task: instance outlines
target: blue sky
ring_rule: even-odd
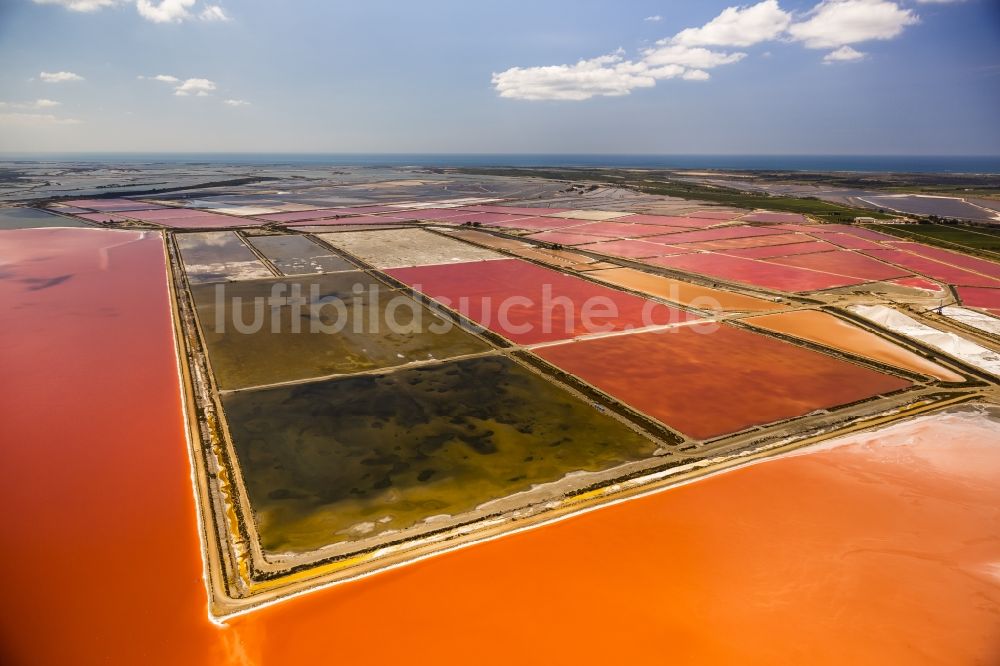
[[[0,10],[0,151],[720,153],[736,154],[1000,154],[1000,2],[989,0],[938,2],[910,0],[764,0],[760,3],[648,1],[421,2],[294,0],[4,0]]]

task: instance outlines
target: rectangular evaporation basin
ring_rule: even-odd
[[[781,309],[785,306],[780,303],[737,293],[702,286],[666,277],[654,275],[630,268],[611,268],[591,272],[591,277],[628,289],[655,296],[696,309],[715,312],[761,312]]]
[[[489,356],[348,378],[227,394],[222,398],[230,433],[264,560],[290,566],[314,559],[321,548],[347,553],[445,528],[557,497],[595,482],[591,473],[654,457],[657,443],[555,384],[504,356]],[[510,497],[530,490],[532,496]]]
[[[758,236],[752,236],[700,242],[685,243],[683,246],[700,250],[721,250],[753,248],[784,245],[810,242],[812,238],[803,234],[793,233]]]
[[[661,226],[649,225],[638,223],[600,222],[593,222],[567,228],[566,232],[598,236],[609,238],[638,238],[646,236],[662,235],[665,231]]]
[[[548,214],[553,217],[569,218],[578,220],[597,221],[603,221],[627,216],[632,213],[627,212],[592,210],[570,210],[557,213]]]
[[[235,232],[229,231],[208,232],[180,234],[175,235],[175,242],[180,250],[188,280],[193,284],[213,282],[260,279],[274,277],[271,272],[243,242]]]
[[[670,248],[664,245],[656,243],[649,243],[639,240],[614,240],[580,246],[579,249],[601,253],[612,256],[627,258],[645,258],[670,254]]]
[[[358,267],[344,258],[331,252],[305,236],[295,235],[278,235],[274,236],[256,236],[248,238],[248,241],[270,260],[283,275],[301,275],[333,272],[358,269]]]
[[[794,256],[771,258],[766,261],[787,266],[803,268],[870,280],[883,280],[904,277],[911,275],[909,271],[898,267],[849,250],[840,250],[832,252],[813,253]]]
[[[582,279],[516,259],[420,267],[387,270],[388,274],[512,341],[518,344],[531,344],[561,340],[578,336],[682,322],[698,318],[689,313]]]
[[[849,403],[909,387],[912,382],[773,338],[721,324],[677,327],[660,331],[591,339],[537,348],[535,354],[638,410],[695,439],[707,439]]]
[[[968,306],[986,309],[1000,309],[1000,289],[971,287],[958,287],[957,290],[962,303]]]
[[[563,228],[572,227],[581,224],[580,220],[572,220],[550,217],[523,217],[505,222],[491,222],[489,226],[507,229],[512,229],[530,231],[540,231],[555,230]]]
[[[800,243],[724,250],[718,251],[724,254],[739,257],[755,259],[790,256],[820,252],[827,252],[836,251],[836,247],[820,240]]]
[[[813,310],[801,310],[747,318],[744,321],[760,328],[784,334],[871,359],[913,372],[936,378],[946,382],[961,382],[965,379],[960,375],[894,343],[876,334],[851,324],[829,313]]]
[[[308,277],[263,280],[222,285],[198,285],[192,289],[211,364],[221,390],[229,390],[374,370],[420,361],[438,360],[490,351],[491,347],[484,341],[458,327],[400,291],[389,288],[361,270]]]
[[[396,229],[392,230],[363,231],[322,234],[317,235],[322,240],[359,258],[379,269],[502,259],[504,255],[422,229]]]
[[[948,250],[933,247],[914,242],[893,242],[894,247],[931,259],[996,278],[1000,278],[1000,263],[988,260],[961,254]]]
[[[527,242],[493,235],[485,232],[466,229],[457,229],[449,231],[449,236],[491,248],[509,250],[531,247]]]
[[[932,259],[901,250],[893,249],[866,250],[862,253],[886,262],[890,262],[926,277],[953,285],[963,286],[1000,288],[1000,280],[989,277],[980,273],[970,271]]]
[[[783,234],[781,230],[763,228],[748,226],[734,226],[730,227],[715,228],[692,231],[686,231],[678,233],[669,233],[661,237],[653,236],[645,239],[675,245],[684,243],[721,240]]]
[[[806,222],[807,219],[804,215],[793,213],[755,212],[744,216],[740,219],[749,222],[778,223],[799,223]]]
[[[627,223],[637,223],[647,225],[651,225],[671,227],[677,227],[682,229],[701,228],[712,225],[713,221],[688,217],[678,216],[636,214],[623,217],[617,218],[616,222]]]
[[[863,279],[837,275],[796,267],[784,266],[763,261],[712,253],[702,253],[679,256],[658,258],[649,262],[661,266],[716,277],[722,279],[784,292],[806,292],[840,287],[862,283]]]

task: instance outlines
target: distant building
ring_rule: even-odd
[[[854,218],[854,223],[859,224],[871,224],[876,223],[876,219],[872,217],[859,216]]]

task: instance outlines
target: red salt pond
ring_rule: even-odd
[[[743,258],[712,253],[700,253],[680,256],[657,258],[655,264],[662,266],[780,291],[790,292],[813,291],[858,284],[865,280],[799,268]]]
[[[778,233],[780,234],[751,236],[689,243],[684,243],[685,246],[689,246],[696,249],[705,250],[740,249],[784,245],[809,242],[813,240],[808,236],[796,233]]]
[[[257,226],[264,224],[264,222],[250,219],[217,214],[206,213],[200,215],[181,218],[173,218],[154,222],[165,227],[176,229],[235,228]]]
[[[548,215],[567,211],[572,209],[562,208],[544,208],[504,206],[496,205],[478,205],[465,207],[464,210],[470,211],[500,213],[511,214],[522,216],[535,216]]]
[[[661,256],[643,259],[641,262],[652,265],[657,265],[660,260],[667,256],[673,256],[689,254],[694,254],[698,252],[697,250],[683,246],[676,246],[662,245]]]
[[[581,233],[574,233],[571,231],[552,231],[532,234],[528,237],[532,240],[565,245],[580,245],[597,242],[604,240],[604,237],[595,235],[588,235]]]
[[[493,221],[490,226],[503,228],[536,231],[540,231],[558,229],[575,226],[581,222],[578,220],[550,217],[523,217],[507,222]]]
[[[412,219],[405,216],[383,215],[375,215],[369,216],[356,216],[322,219],[293,223],[283,223],[289,228],[295,228],[300,226],[317,227],[358,226],[385,225],[409,221]]]
[[[710,329],[699,325],[625,335],[596,338],[535,349],[538,355],[562,369],[581,378],[605,392],[695,439],[706,439],[848,403],[905,388],[911,382],[773,338],[721,324]]]
[[[1000,288],[957,287],[957,292],[963,304],[974,307],[990,309],[1000,309]]]
[[[876,281],[909,276],[910,272],[906,270],[848,250],[841,250],[833,252],[812,253],[795,256],[773,258],[768,260],[770,262],[853,277]]]
[[[901,266],[921,275],[950,284],[965,286],[982,287],[1000,287],[1000,280],[995,279],[945,263],[897,249],[884,249],[880,250],[865,250],[864,253],[875,258]]]
[[[167,219],[194,217],[213,214],[200,209],[194,209],[175,207],[160,207],[154,210],[135,211],[128,215],[133,219],[137,219],[152,222],[159,222]]]
[[[893,246],[921,256],[996,278],[1000,278],[1000,263],[970,256],[913,242],[892,242]]]
[[[338,660],[413,663],[432,657],[436,663],[489,664],[591,662],[663,663],[665,652],[676,663],[817,664],[987,664],[1000,662],[999,563],[1000,452],[996,422],[962,415],[931,416],[744,468],[307,595],[213,626],[208,618],[170,332],[162,256],[154,235],[83,229],[0,232],[4,270],[20,278],[0,281],[3,296],[4,428],[2,499],[9,508],[1,560],[7,610],[0,620],[0,647],[5,664],[225,664],[324,663],[334,650]],[[515,617],[519,628],[497,641],[497,627],[508,627]],[[407,621],[385,623],[387,609]],[[74,277],[34,290],[70,272]]]
[[[823,225],[815,225],[810,228],[814,231],[825,232],[840,232],[860,238],[868,239],[874,241],[889,241],[898,240],[897,237],[889,235],[863,228],[844,224],[825,224]]]
[[[615,219],[616,222],[629,223],[636,223],[660,226],[688,228],[701,228],[709,226],[718,222],[716,222],[704,219],[678,216],[653,215],[643,214],[635,214]]]
[[[127,214],[121,213],[95,212],[97,213],[75,213],[74,216],[83,219],[90,221],[103,223],[108,222],[121,222],[130,219]]]
[[[617,221],[604,221],[581,224],[565,230],[570,233],[578,233],[615,238],[635,238],[664,234],[664,229],[659,226],[633,223],[624,223]]]
[[[836,250],[835,246],[819,241],[812,241],[799,243],[770,246],[720,250],[722,254],[747,258],[757,258],[761,259],[782,256],[788,256],[818,252],[826,252]]]
[[[532,344],[565,339],[585,334],[627,330],[647,326],[674,323],[698,318],[689,313],[626,293],[516,259],[503,259],[480,262],[433,265],[385,270],[388,274],[518,344]]]
[[[255,226],[265,224],[262,221],[208,212],[196,209],[174,208],[161,208],[156,210],[136,211],[127,213],[127,218],[140,220],[167,227],[184,229],[195,228],[221,228]]]
[[[0,491],[6,526],[0,545],[0,565],[7,608],[0,623],[0,649],[5,663],[144,663],[210,659],[224,652],[208,619],[173,337],[162,240],[159,233],[85,229],[0,231],[0,252],[7,278],[0,281],[0,347],[3,357],[3,440]]]
[[[579,246],[579,249],[597,252],[619,257],[634,258],[642,258],[666,255],[670,253],[670,248],[660,244],[646,242],[639,240],[615,240]]]
[[[674,244],[703,241],[707,241],[782,234],[781,230],[747,226],[734,226],[676,233],[663,236],[662,242]],[[653,236],[652,240],[661,240]]]
[[[868,239],[845,233],[822,233],[814,231],[808,232],[814,237],[829,242],[842,248],[859,250],[870,249],[880,249],[886,247],[879,243]]]

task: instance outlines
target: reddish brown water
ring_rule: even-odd
[[[589,339],[535,349],[537,355],[642,412],[695,439],[706,439],[844,404],[905,388],[910,382],[776,339],[722,324],[713,330],[702,327],[682,327],[652,332]]]
[[[851,439],[842,445],[760,464],[294,599],[215,626],[208,621],[159,239],[132,232],[63,229],[0,232],[4,279],[0,281],[0,347],[4,367],[0,498],[6,510],[0,557],[5,606],[0,621],[0,662],[14,664],[284,664],[340,661],[416,663],[611,662],[710,664],[991,664],[1000,662],[1000,485],[1000,450],[996,423],[975,417],[934,417]]]

